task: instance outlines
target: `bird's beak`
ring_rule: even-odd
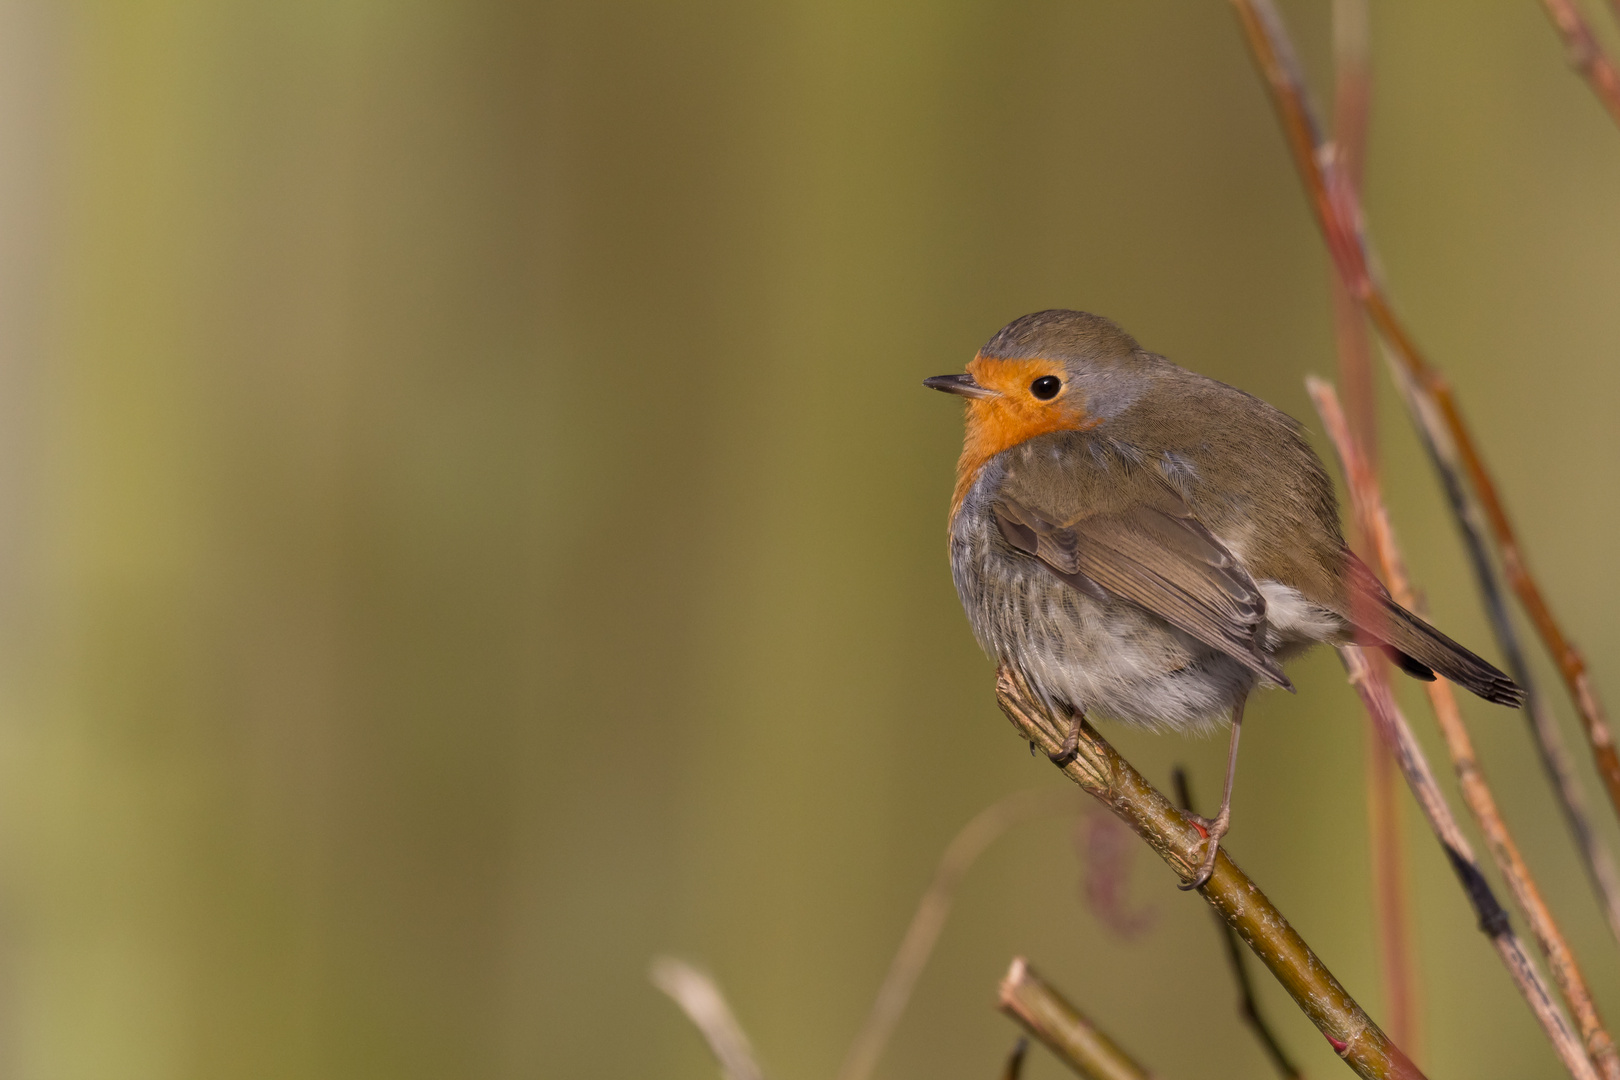
[[[924,386],[949,393],[970,398],[981,399],[1001,396],[998,391],[981,386],[969,373],[956,374],[931,377],[922,381]]]

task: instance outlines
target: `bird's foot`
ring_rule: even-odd
[[[1205,837],[1205,853],[1197,873],[1193,879],[1178,886],[1182,891],[1189,891],[1203,887],[1211,878],[1220,848],[1220,841],[1229,829],[1230,823],[1230,815],[1229,810],[1212,820],[1189,812],[1185,814],[1186,819],[1197,828]]]
[[[1084,719],[1083,714],[1077,711],[1071,714],[1069,725],[1065,738],[1057,753],[1049,755],[1051,761],[1059,767],[1064,768],[1078,757],[1078,746],[1081,729]]]

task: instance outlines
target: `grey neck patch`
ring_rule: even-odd
[[[1155,377],[1151,371],[1134,367],[1123,370],[1070,364],[1070,377],[1084,398],[1087,417],[1107,421],[1126,411],[1143,395]]]

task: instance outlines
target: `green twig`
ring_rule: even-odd
[[[998,1006],[1086,1080],[1150,1080],[1150,1074],[1074,1008],[1054,989],[1031,970],[1023,957],[1014,960],[1000,987]]]

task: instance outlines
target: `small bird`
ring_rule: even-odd
[[[949,547],[953,580],[977,641],[999,663],[1012,666],[1069,728],[1058,762],[1073,759],[1083,717],[1096,714],[1158,730],[1208,731],[1230,718],[1229,757],[1220,811],[1214,819],[1196,818],[1208,838],[1202,865],[1189,889],[1207,882],[1229,819],[1244,701],[1257,685],[1294,689],[1280,665],[1318,642],[1380,646],[1407,674],[1433,681],[1437,672],[1486,700],[1518,708],[1525,694],[1509,677],[1399,605],[1343,540],[1333,485],[1296,421],[1254,396],[1181,367],[1145,349],[1110,320],[1080,311],[1050,310],[1021,317],[997,332],[960,374],[931,377],[923,385],[967,398],[966,434],[950,510]]]

